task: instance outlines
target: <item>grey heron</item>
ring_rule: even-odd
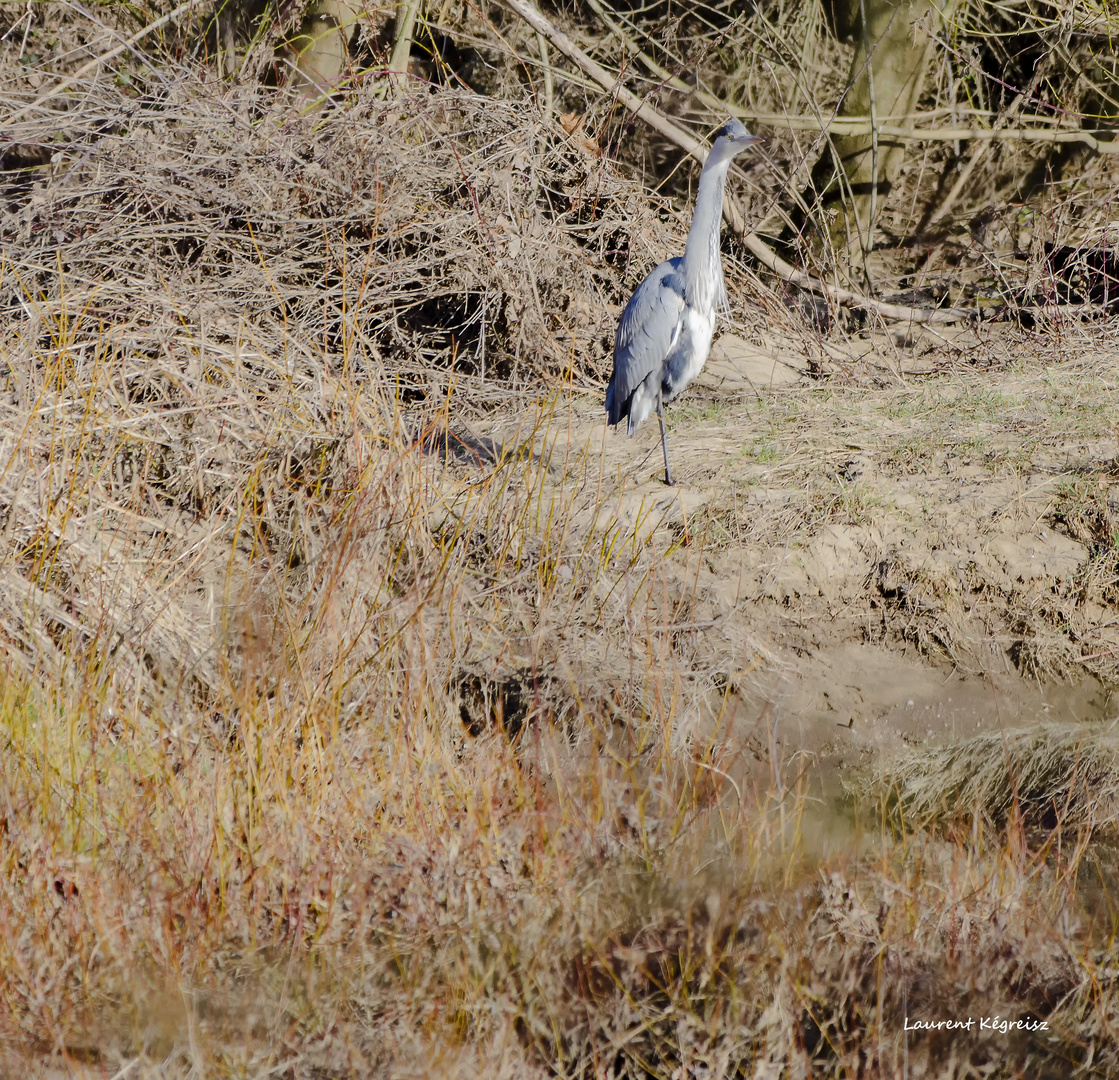
[[[716,307],[728,307],[721,262],[720,233],[724,187],[731,162],[738,153],[761,140],[749,133],[739,120],[730,119],[721,130],[701,172],[694,214],[683,256],[664,261],[647,276],[627,303],[616,331],[613,372],[606,394],[607,421],[614,426],[627,416],[629,436],[655,410],[660,422],[666,484],[672,485],[662,405],[679,395],[699,374],[707,360],[714,328]]]

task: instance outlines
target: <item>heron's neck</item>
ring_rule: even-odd
[[[717,305],[726,306],[720,250],[720,231],[724,188],[732,157],[713,150],[701,173],[695,211],[686,246],[684,260],[685,287],[688,303],[706,311]]]

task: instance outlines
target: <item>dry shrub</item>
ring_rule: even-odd
[[[962,138],[909,143],[905,171],[888,199],[883,198],[871,274],[873,292],[902,301],[963,303],[996,317],[1015,310],[1089,304],[1114,310],[1118,276],[1112,206],[1119,155],[1092,153],[1086,146]],[[736,192],[752,225],[767,237],[794,246],[789,216],[819,217],[821,206],[810,175],[827,139],[816,127],[833,116],[845,90],[856,29],[829,6],[770,1],[741,10],[721,2],[680,11],[664,6],[612,10],[608,31],[594,11],[550,11],[549,17],[642,96],[707,133],[725,117],[724,103],[769,118],[790,118],[767,129],[766,149],[739,163],[747,178]],[[1113,13],[1079,2],[1050,11],[1025,0],[1008,5],[958,4],[937,32],[936,50],[919,111],[934,127],[1035,127],[1033,118],[1105,130],[1114,123],[1116,73],[1109,43],[1115,29]],[[496,113],[543,95],[538,42],[530,28],[499,3],[442,9],[414,49],[414,85],[472,86],[485,92]],[[418,311],[412,329],[434,331],[421,348],[445,350],[453,333],[471,354],[486,350],[479,330],[504,314],[486,305],[501,289],[492,262],[501,262],[506,240],[526,242],[532,258],[557,250],[524,225],[500,200],[484,214],[488,184],[519,186],[525,150],[510,147],[507,157],[493,156],[493,179],[480,177],[480,246],[447,250],[486,271],[441,308]],[[121,32],[171,9],[160,1],[94,19],[61,5],[33,5],[31,45],[26,45],[12,16],[0,52],[13,72],[9,86],[25,95],[78,56],[92,34],[103,49]],[[658,185],[689,198],[695,175],[678,149],[645,131],[610,97],[575,78],[557,78],[556,112],[570,110],[582,126],[576,141],[631,165],[641,163]],[[239,49],[249,54],[239,69],[238,101],[252,97],[299,5],[259,1],[241,6]],[[584,312],[556,321],[548,296],[513,300],[512,323],[525,323],[530,348],[545,349],[558,337],[560,351],[588,320]],[[154,57],[207,56],[214,35],[210,12],[191,12],[144,45]],[[379,95],[386,9],[369,9],[352,58],[353,82]],[[147,66],[143,53],[119,58],[123,80],[143,92],[174,96],[177,80]],[[537,144],[535,182],[557,192],[547,173],[565,174],[565,164],[546,160]],[[16,132],[10,152],[24,152],[38,137]],[[46,137],[38,145],[42,165],[58,147]],[[616,192],[594,192],[594,213]],[[620,246],[606,229],[599,250]],[[289,181],[302,170],[297,163],[280,169]],[[1045,310],[1019,313],[1031,326]],[[804,314],[829,326],[830,313]],[[423,175],[423,160],[412,159],[407,167]],[[412,239],[423,245],[429,232],[422,226]],[[695,83],[709,95],[698,99],[690,89]],[[947,203],[958,178],[965,184]],[[518,325],[502,330],[519,338]],[[505,262],[517,273],[515,254]]]
[[[250,338],[254,347],[285,358],[293,375],[327,352],[334,367],[370,379],[385,376],[413,398],[441,395],[448,371],[474,408],[571,369],[600,381],[622,286],[603,266],[617,265],[629,280],[643,276],[663,249],[663,233],[640,186],[624,179],[553,124],[542,124],[523,106],[447,92],[424,94],[388,105],[367,97],[317,120],[292,114],[283,100],[184,76],[166,90],[133,102],[109,99],[97,138],[73,143],[47,184],[9,188],[13,211],[0,236],[6,250],[4,310],[8,319],[29,310],[44,346],[63,314],[81,310],[88,321],[76,332],[114,341],[190,328],[200,350]],[[25,144],[35,143],[34,126],[27,124]]]

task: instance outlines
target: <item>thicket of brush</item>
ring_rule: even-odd
[[[868,273],[856,282],[881,296],[966,303],[988,314],[1067,303],[1113,306],[1119,273],[1114,252],[1115,122],[1119,77],[1111,43],[1118,25],[1111,9],[1079,0],[1053,7],[1019,0],[1010,4],[948,4],[932,27],[932,62],[911,124],[930,137],[911,139],[900,182],[881,202]],[[732,110],[767,137],[765,149],[741,160],[734,194],[753,229],[829,276],[847,268],[828,266],[825,253],[805,248],[796,234],[822,227],[821,176],[812,176],[849,80],[852,50],[859,33],[857,3],[797,4],[773,2],[741,10],[727,3],[702,4],[680,11],[661,5],[611,7],[591,0],[584,7],[547,9],[548,16],[639,97],[706,134]],[[686,196],[696,176],[678,149],[635,122],[612,94],[579,72],[543,40],[499,0],[478,5],[442,4],[422,10],[412,36],[412,84],[479,91],[491,101],[545,103],[550,81],[554,111],[567,114],[583,148],[642,171],[649,184]],[[292,83],[304,11],[337,11],[346,22],[351,61],[340,97],[391,94],[384,72],[395,31],[396,6],[231,0],[189,9],[113,63],[129,87],[161,94],[166,87],[159,60],[169,54],[230,72],[235,86]],[[50,86],[41,69],[65,71],[174,7],[170,0],[97,8],[93,21],[64,5],[40,4],[6,14],[0,50],[23,90]],[[33,148],[52,150],[49,123],[11,132],[17,161]],[[1074,142],[1038,142],[1046,131]],[[334,23],[316,16],[322,34]]]
[[[760,643],[706,635],[694,580],[703,545],[601,528],[598,464],[552,452],[560,390],[601,389],[617,304],[665,250],[681,244],[681,222],[599,151],[617,114],[589,95],[591,145],[542,116],[527,97],[501,100],[443,86],[385,98],[359,88],[334,109],[309,116],[247,81],[224,84],[201,64],[141,66],[133,57],[119,78],[84,82],[62,117],[32,109],[5,150],[0,261],[0,630],[5,653],[0,735],[0,1060],[8,1071],[50,1058],[108,1075],[738,1076],[1115,1071],[1115,953],[1106,888],[1093,892],[1090,872],[1110,883],[1105,824],[1071,766],[1034,789],[1045,813],[984,815],[984,792],[956,785],[964,817],[946,829],[924,794],[921,832],[895,816],[910,765],[898,765],[858,820],[882,822],[823,865],[807,841],[823,814],[805,794],[734,787],[739,754],[722,727],[729,684],[767,659]],[[508,51],[536,46],[495,10],[463,17],[477,62],[507,92],[524,77]],[[840,50],[792,7],[756,11],[744,24],[780,43],[817,41],[832,61],[804,68],[821,100],[839,69]],[[684,19],[680,46],[724,63],[743,94],[774,86],[764,65]],[[28,103],[30,78],[50,60],[7,14],[5,109]],[[450,415],[514,403],[525,422],[503,445],[476,439]],[[1004,776],[1034,775],[1034,757],[1069,762],[1076,752],[1042,742],[1006,748]],[[68,47],[92,25],[39,4],[34,17]],[[971,1017],[972,1032],[904,1031],[904,1020]],[[790,139],[751,198],[766,200],[798,150]],[[1107,208],[1099,190],[1063,204],[1078,223]],[[1049,1024],[1016,1032],[978,1027],[993,1016]],[[1092,778],[1114,775],[1098,753]]]

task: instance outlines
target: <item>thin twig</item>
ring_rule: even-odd
[[[600,0],[587,0],[589,6],[603,21],[611,32],[625,48],[628,53],[637,59],[662,83],[679,91],[690,94],[713,111],[735,113],[734,109],[729,103],[701,88],[689,84],[679,77],[672,74],[644,51],[636,41],[626,33],[624,29]]]
[[[936,210],[929,219],[929,226],[937,224],[947,215],[969,180],[975,169],[984,157],[987,149],[993,144],[989,141],[980,143],[958,176],[952,187]],[[996,121],[995,129],[1000,129],[1017,111],[1024,99],[1024,94],[1019,94],[1014,99],[1004,115]]]
[[[874,77],[873,52],[877,50],[879,42],[875,42],[875,50],[871,49],[866,13],[865,0],[860,0],[860,7],[864,48],[866,55],[866,69],[871,125],[872,177],[870,195],[869,218],[867,225],[867,232],[865,239],[860,227],[858,231],[862,256],[862,269],[865,283],[869,289],[872,284],[869,277],[868,257],[873,245],[873,235],[877,213],[877,196],[879,177],[879,128]]]
[[[1110,137],[1115,133],[1108,129],[1066,129],[1051,127],[1002,129],[990,128],[906,128],[894,125],[879,124],[878,129],[880,135],[894,139],[917,142],[971,140],[1035,142],[1046,144],[1083,143],[1102,154],[1119,154],[1119,141]],[[871,122],[862,118],[842,118],[829,127],[833,134],[868,134],[871,130]],[[786,127],[817,131],[819,123],[805,116],[802,122],[785,124]],[[780,126],[774,117],[773,126]]]
[[[554,85],[552,69],[549,61],[547,40],[543,33],[537,30],[537,39],[541,65],[543,73],[544,87],[545,112],[552,113],[554,105]]]

